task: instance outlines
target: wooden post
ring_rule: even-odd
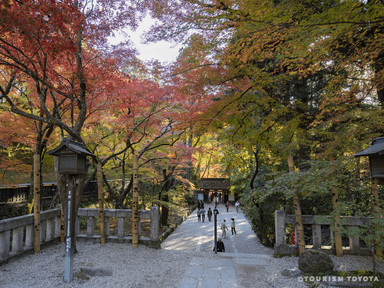
[[[379,219],[380,208],[379,203],[378,190],[377,186],[378,180],[376,179],[372,179],[371,182],[372,192],[374,199],[374,219]],[[379,236],[375,236],[375,254],[378,258],[382,259],[383,257],[383,247],[381,247],[381,239]],[[379,226],[378,228],[376,224],[375,230],[379,229]]]
[[[41,170],[40,161],[40,154],[34,154],[34,253],[39,253],[40,251],[40,174]]]
[[[335,229],[334,238],[335,247],[336,251],[336,256],[340,258],[343,254],[342,241],[342,237],[341,237],[339,225],[340,225],[340,216],[338,215],[339,216],[335,216],[335,220],[334,225]],[[333,185],[332,190],[332,199],[333,209],[336,210],[338,205],[338,200],[339,190],[335,187]],[[333,155],[330,155],[329,160],[330,158],[330,162],[334,161]]]
[[[138,246],[138,159],[136,155],[133,155],[133,186],[132,207],[132,247],[137,248]]]
[[[295,191],[295,195],[293,200],[295,213],[296,222],[295,224],[297,232],[296,239],[297,237],[297,243],[299,250],[299,254],[302,254],[305,250],[305,245],[304,232],[302,218],[301,208],[300,199],[297,193]],[[294,172],[294,165],[293,156],[288,156],[288,160],[289,172]]]
[[[103,202],[104,198],[102,176],[102,166],[100,162],[97,166],[97,170],[98,188],[99,207],[100,225],[100,230],[101,240],[101,244],[105,244],[106,243],[105,234],[105,221],[104,206]]]

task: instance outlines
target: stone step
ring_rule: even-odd
[[[220,257],[240,258],[245,258],[262,259],[272,259],[273,257],[272,255],[264,254],[258,254],[240,253],[225,253],[227,252],[222,253],[218,252],[217,255]]]

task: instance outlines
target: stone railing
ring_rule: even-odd
[[[125,242],[130,243],[132,240],[132,236],[127,236],[125,229],[125,219],[129,219],[132,218],[132,209],[104,209],[105,221],[105,233],[107,242]],[[139,233],[139,244],[143,244],[155,248],[160,248],[159,235],[159,222],[160,216],[158,207],[152,207],[151,210],[140,210],[138,215],[139,221],[138,229]],[[80,208],[78,212],[76,224],[75,228],[77,239],[94,241],[96,240],[100,241],[101,236],[95,234],[95,218],[99,216],[99,209],[92,209]],[[150,233],[149,237],[141,237],[141,219],[150,219]],[[114,217],[117,218],[117,225],[118,223],[117,232],[118,230],[117,236],[110,235],[110,218]],[[80,234],[80,224],[79,217],[87,217],[87,225],[86,234]]]
[[[29,214],[27,215],[11,218],[0,221],[0,265],[7,262],[11,259],[19,257],[33,253],[33,237],[34,231],[33,227],[34,221],[34,214]],[[60,232],[60,219],[61,213],[59,208],[40,212],[40,242],[43,246],[59,240]]]
[[[275,252],[277,255],[286,254],[298,254],[297,239],[295,245],[287,244],[287,237],[286,224],[295,224],[296,220],[295,215],[286,215],[284,211],[276,210],[275,213],[275,236],[276,240],[275,247]],[[306,248],[318,249],[331,254],[335,254],[334,242],[329,246],[322,245],[322,231],[321,226],[330,226],[333,220],[328,216],[324,216],[330,220],[324,221],[318,221],[316,216],[312,215],[302,215],[303,225],[311,225],[312,231],[312,245],[305,245]],[[351,237],[349,240],[349,247],[343,247],[343,254],[348,255],[372,255],[371,249],[360,247],[360,241],[359,237]],[[371,222],[370,218],[364,217],[341,216],[341,222],[343,226],[355,227],[366,224],[370,224]],[[333,239],[333,233],[331,231],[331,239]],[[297,235],[297,231],[295,231],[295,235]]]
[[[16,259],[33,253],[33,234],[34,214],[30,214],[3,220],[0,221],[0,265],[8,262],[12,259]],[[126,235],[125,228],[125,219],[132,217],[132,209],[105,209],[105,219],[106,241],[111,242],[124,242],[128,243],[132,241],[132,237]],[[154,207],[150,210],[139,210],[139,244],[143,244],[155,248],[160,248],[159,233],[159,211],[158,207]],[[42,247],[60,240],[60,219],[61,215],[60,208],[40,212],[40,242]],[[76,223],[76,235],[77,240],[87,240],[99,242],[101,237],[100,235],[95,235],[95,218],[99,216],[99,210],[95,209],[79,208]],[[140,237],[140,219],[150,219],[150,237]],[[118,236],[109,235],[110,217],[117,217],[118,227]],[[86,234],[80,234],[80,224],[79,217],[87,216],[87,230]]]

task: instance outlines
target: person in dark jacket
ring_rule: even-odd
[[[212,212],[211,208],[209,206],[208,212],[207,210],[207,215],[210,222],[211,222]]]
[[[224,244],[221,240],[220,238],[217,242],[217,252],[225,252],[225,248]],[[215,251],[215,247],[213,247],[213,251]]]

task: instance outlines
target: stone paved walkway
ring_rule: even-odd
[[[227,252],[214,254],[213,250],[214,242],[214,227],[213,216],[210,223],[206,217],[205,222],[198,222],[196,209],[162,244],[162,249],[169,250],[189,250],[206,253],[206,257],[195,257],[190,262],[189,267],[186,271],[179,288],[189,288],[193,287],[202,288],[211,288],[241,287],[239,279],[239,275],[243,275],[245,270],[250,267],[260,266],[259,267],[268,265],[268,261],[273,255],[273,249],[265,247],[261,244],[241,210],[237,213],[234,206],[229,207],[229,213],[224,206],[219,203],[218,208],[219,212],[217,224],[218,228],[218,238],[221,238],[221,232],[220,225],[225,218],[229,228],[226,238],[222,238]],[[231,217],[235,219],[237,235],[232,235],[230,228]],[[205,211],[209,208],[213,209],[214,205],[205,204]]]

